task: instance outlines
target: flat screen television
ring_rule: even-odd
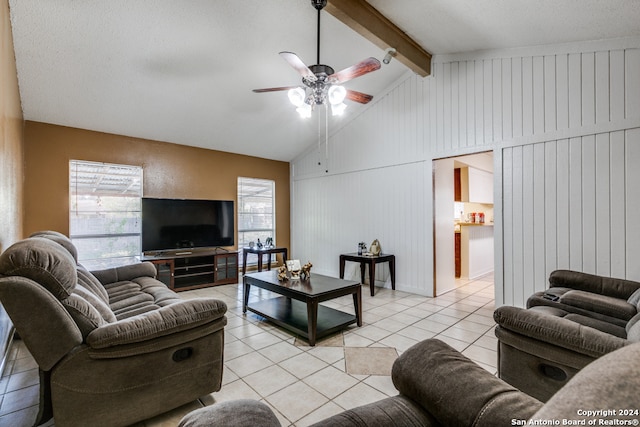
[[[154,198],[142,198],[142,252],[148,252],[170,250],[184,250],[200,248],[230,246],[234,246],[234,202],[219,200],[174,199]]]

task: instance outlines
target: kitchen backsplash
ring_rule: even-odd
[[[467,203],[469,202],[454,202],[454,220],[462,222],[466,219],[468,214],[473,212],[478,213],[482,212],[485,216],[485,223],[492,223],[493,219],[493,204]],[[463,213],[463,217],[461,219],[461,212]]]

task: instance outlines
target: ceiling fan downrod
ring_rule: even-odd
[[[316,64],[320,64],[320,28],[321,10],[326,6],[327,0],[311,0],[312,5],[317,11],[317,60]]]

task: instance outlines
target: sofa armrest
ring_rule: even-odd
[[[640,289],[640,282],[595,275],[586,273],[568,270],[554,270],[549,277],[549,282],[551,287],[563,287],[627,300],[636,290]]]
[[[507,306],[502,306],[495,310],[494,319],[499,326],[506,329],[525,336],[579,353],[596,358],[629,344],[627,340],[572,321],[564,318],[542,313],[536,310]]]
[[[227,308],[223,301],[210,298],[201,298],[179,302],[161,308],[157,310],[147,312],[96,328],[86,337],[87,344],[94,349],[99,349],[142,342],[192,329],[223,318]]]
[[[92,274],[99,280],[102,285],[123,281],[130,281],[133,279],[140,277],[148,277],[155,278],[157,273],[155,266],[150,262],[143,262],[139,263],[101,270],[97,270],[89,272]]]
[[[488,372],[445,343],[436,339],[428,339],[415,345],[401,355],[394,364],[392,370],[392,379],[395,386],[401,393],[419,404],[443,425],[458,426],[482,426],[511,425],[511,419],[527,419],[542,406],[541,402],[521,392]]]

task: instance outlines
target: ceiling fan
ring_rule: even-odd
[[[341,114],[345,109],[344,99],[366,104],[372,100],[373,96],[344,88],[341,84],[370,72],[377,70],[381,67],[380,62],[375,58],[371,57],[336,73],[331,66],[320,64],[320,22],[321,10],[326,6],[327,0],[311,0],[311,4],[317,11],[317,64],[308,66],[293,52],[284,51],[279,53],[302,77],[303,86],[294,86],[256,89],[252,91],[258,93],[288,90],[289,99],[297,108],[298,113],[303,117],[310,117],[314,106],[330,104],[334,115]]]

